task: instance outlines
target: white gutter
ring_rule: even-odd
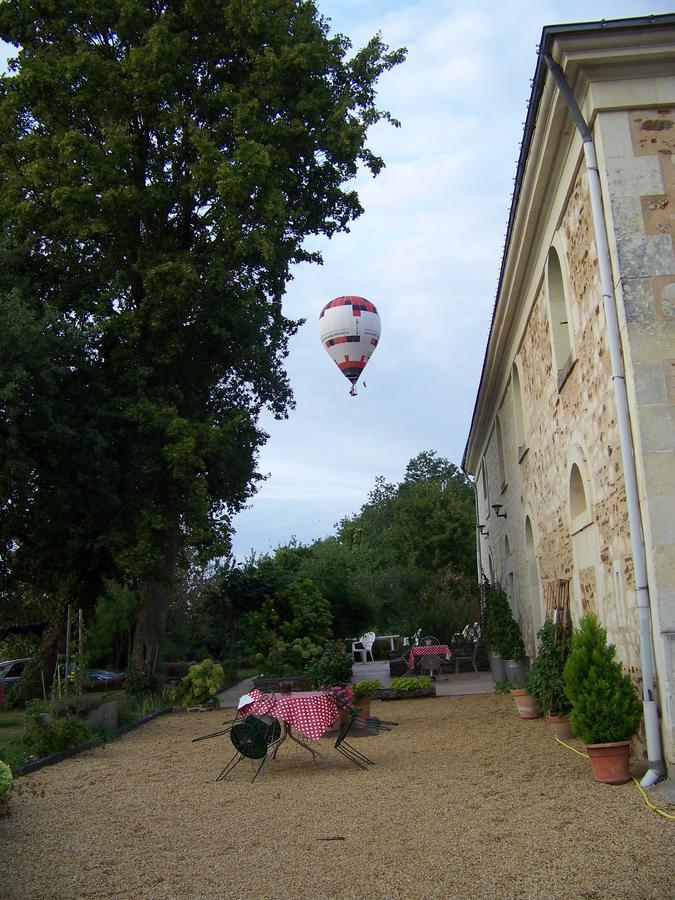
[[[543,58],[568,107],[582,138],[587,171],[595,233],[611,364],[624,473],[639,620],[640,651],[643,693],[643,708],[649,769],[640,782],[644,788],[655,783],[665,775],[657,708],[653,661],[653,648],[646,558],[635,459],[633,437],[631,428],[616,301],[598,165],[592,136],[561,69],[548,54],[544,53]]]

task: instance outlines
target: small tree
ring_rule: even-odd
[[[525,649],[518,624],[514,617],[509,604],[507,595],[501,586],[485,583],[484,587],[485,605],[483,619],[483,633],[486,645],[490,649],[497,652],[505,659],[519,659],[525,656]]]
[[[592,613],[581,618],[579,630],[573,635],[570,655],[564,667],[565,690],[572,704],[571,721],[572,728],[581,740],[588,744],[609,743],[627,740],[637,731],[641,720],[641,706],[635,687],[628,674],[624,673],[621,665],[615,658],[616,648],[607,642],[607,633]]]

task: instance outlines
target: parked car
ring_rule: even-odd
[[[97,668],[86,670],[87,679],[90,686],[103,687],[114,687],[123,685],[125,678],[125,672],[117,670],[109,670]]]
[[[20,659],[8,660],[0,662],[0,685],[5,687],[12,684],[16,683],[19,679],[30,658],[22,658]]]

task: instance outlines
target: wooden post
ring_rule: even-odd
[[[64,696],[68,697],[68,685],[69,665],[70,643],[71,621],[71,607],[69,603],[67,610],[66,638],[65,659],[65,666],[64,670],[65,674],[64,692]]]
[[[85,681],[85,676],[83,670],[83,618],[82,609],[79,607],[78,614],[78,694],[82,693]]]

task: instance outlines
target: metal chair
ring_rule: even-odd
[[[425,675],[429,675],[431,677],[442,677],[442,665],[443,661],[441,657],[434,654],[427,655],[421,656],[418,661],[419,670]]]
[[[459,670],[459,666],[461,662],[469,662],[477,674],[478,670],[476,661],[479,648],[479,640],[474,640],[471,652],[461,652],[467,648],[458,649],[457,654],[453,653],[453,657],[455,664],[455,675]]]
[[[281,740],[281,727],[279,721],[268,716],[257,716],[249,715],[239,722],[235,723],[230,730],[230,738],[236,750],[235,754],[215,780],[222,780],[245,758],[262,760],[253,777],[252,782],[261,774],[267,762],[276,752],[277,747]]]

